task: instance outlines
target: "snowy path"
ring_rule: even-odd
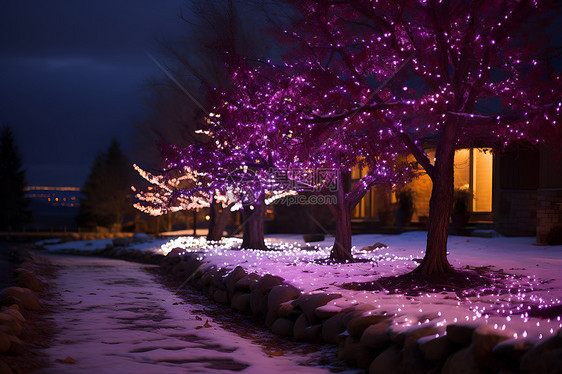
[[[182,300],[155,282],[152,275],[143,269],[144,265],[111,259],[49,255],[49,260],[60,269],[54,285],[60,294],[59,304],[53,308],[53,318],[59,332],[52,346],[44,351],[51,359],[53,366],[38,372],[43,373],[136,373],[217,373],[235,371],[246,373],[278,373],[292,371],[299,373],[329,373],[327,369],[298,366],[298,362],[308,358],[290,356],[270,357],[258,346],[233,333],[221,328],[211,319],[205,328],[206,316],[199,317],[195,310],[203,308],[199,305],[182,305]]]

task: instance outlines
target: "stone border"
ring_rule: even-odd
[[[562,329],[553,337],[536,342],[526,339],[512,339],[513,331],[495,329],[489,325],[477,323],[457,323],[441,326],[436,323],[437,315],[404,316],[386,315],[371,304],[352,304],[343,300],[342,295],[337,293],[322,293],[304,294],[281,277],[270,274],[249,273],[239,265],[233,269],[220,268],[204,259],[204,253],[187,253],[181,248],[174,249],[167,256],[127,249],[118,244],[108,248],[91,252],[70,250],[62,253],[89,255],[98,255],[159,265],[165,273],[184,280],[181,289],[188,284],[213,301],[228,306],[242,314],[261,317],[264,323],[274,334],[299,341],[315,343],[336,344],[338,348],[337,358],[367,370],[371,374],[422,373],[436,374],[481,373],[523,373],[534,374],[559,373],[562,366]]]
[[[213,265],[196,253],[179,254],[184,250],[171,251],[161,262],[160,267],[166,273],[186,280],[182,286],[189,284],[217,303],[229,306],[240,313],[262,317],[265,325],[274,333],[280,336],[315,343],[338,344],[338,358],[364,369],[373,374],[414,373],[450,374],[467,373],[558,373],[562,364],[562,329],[551,338],[535,342],[523,339],[512,339],[513,332],[496,329],[489,325],[474,323],[458,323],[440,326],[433,321],[438,315],[426,315],[415,317],[396,316],[383,314],[371,304],[337,304],[342,294],[332,293],[303,294],[300,290],[277,275],[249,273],[240,266],[230,270]]]

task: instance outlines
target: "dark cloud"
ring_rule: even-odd
[[[183,32],[184,24],[177,17],[182,4],[181,0],[77,1],[72,0],[36,1],[3,1],[0,10],[0,121],[12,123],[28,172],[29,184],[66,185],[81,185],[97,151],[107,146],[111,138],[116,136],[127,149],[132,132],[131,117],[142,115],[143,109],[140,89],[147,78],[159,72],[145,54],[157,50],[156,38],[173,38]]]

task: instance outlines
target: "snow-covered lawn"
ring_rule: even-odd
[[[329,303],[335,307],[359,303],[371,304],[379,312],[392,313],[403,317],[405,329],[413,320],[419,321],[420,316],[439,316],[431,321],[439,326],[460,321],[486,323],[498,329],[510,331],[515,338],[542,339],[558,331],[562,326],[559,306],[562,302],[562,246],[533,246],[534,238],[525,237],[511,238],[500,237],[486,238],[451,236],[449,240],[449,261],[458,269],[466,272],[470,282],[477,280],[471,288],[456,292],[449,287],[427,286],[412,284],[406,287],[409,292],[403,292],[404,284],[397,290],[392,287],[392,277],[408,273],[424,255],[426,232],[411,232],[400,235],[357,235],[353,237],[354,256],[362,262],[343,264],[326,264],[333,238],[315,244],[315,248],[307,248],[300,235],[274,235],[267,238],[271,251],[235,250],[241,240],[233,238],[221,243],[208,244],[202,238],[182,237],[163,243],[163,239],[131,245],[130,248],[165,254],[175,248],[197,253],[200,257],[220,267],[232,269],[239,265],[250,271],[262,274],[268,273],[281,276],[304,292],[338,292],[344,296]],[[87,249],[78,242],[47,246],[50,251],[71,247]],[[377,243],[386,245],[366,251],[360,249]]]

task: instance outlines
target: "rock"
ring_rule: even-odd
[[[212,267],[210,268],[209,268],[202,274],[201,279],[201,285],[204,287],[210,286],[214,278],[219,276],[219,269],[216,267]]]
[[[39,301],[37,297],[34,292],[26,288],[18,287],[8,287],[0,292],[0,300],[3,305],[10,305],[15,303],[9,298],[14,298],[21,303],[21,305],[24,309],[36,311],[40,309]]]
[[[446,326],[446,330],[448,339],[453,342],[461,345],[466,347],[471,344],[472,340],[473,333],[479,325],[473,324],[451,324]]]
[[[11,316],[20,322],[25,322],[25,316],[24,318],[17,307],[18,306],[14,304],[14,305],[16,308],[5,309],[7,310],[2,311],[2,314],[6,314]]]
[[[10,346],[11,346],[10,335],[4,332],[0,332],[0,354],[5,354],[9,352]],[[0,373],[2,372],[1,370]]]
[[[522,373],[543,374],[558,374],[562,373],[562,328],[556,335],[541,342],[522,356],[520,367]]]
[[[272,332],[283,337],[287,337],[292,336],[294,328],[294,322],[288,319],[284,318],[279,318],[273,323],[272,328]]]
[[[347,329],[350,335],[356,338],[360,338],[367,327],[371,326],[389,318],[391,316],[381,315],[360,315],[350,320],[347,325]]]
[[[298,341],[302,341],[306,340],[305,332],[305,328],[309,326],[309,322],[306,316],[306,314],[302,313],[297,319],[294,324],[293,334],[294,338]]]
[[[345,331],[346,329],[343,323],[343,313],[340,313],[322,322],[322,341],[329,343],[336,343],[336,339],[337,335]]]
[[[9,336],[11,344],[10,347],[9,353],[13,355],[20,355],[24,353],[26,351],[24,342],[16,336]]]
[[[442,369],[441,374],[484,374],[484,371],[478,368],[473,358],[472,350],[472,346],[464,348],[452,354],[446,361]]]
[[[271,310],[268,310],[267,315],[266,313],[265,323],[266,327],[271,328],[271,327],[275,321],[277,319],[280,317],[287,317],[285,316],[279,316],[278,313]]]
[[[260,277],[258,274],[254,273],[250,273],[243,277],[234,284],[234,288],[237,290],[241,290],[247,292],[251,291],[250,286],[252,284],[257,282]]]
[[[534,345],[531,341],[523,339],[517,339],[511,338],[498,343],[493,349],[493,353],[497,355],[506,357],[510,359],[519,360],[522,355],[534,347]]]
[[[502,362],[493,354],[493,349],[497,344],[510,338],[513,334],[506,331],[495,329],[489,325],[483,325],[476,329],[473,334],[473,351],[472,349],[474,360],[479,367],[488,371],[495,372],[502,366]]]
[[[343,310],[343,308],[333,305],[324,305],[315,309],[315,313],[321,320],[327,319],[339,313]]]
[[[342,359],[355,364],[359,367],[365,369],[369,368],[370,364],[372,363],[376,356],[374,352],[360,343],[359,339],[353,337],[348,335],[338,349],[338,353],[337,355],[339,359]]]
[[[418,341],[414,341],[414,343],[406,344],[402,350],[401,367],[402,368],[401,373],[404,374],[426,374],[433,365],[424,359],[423,353],[421,351],[418,344],[414,344]],[[408,342],[408,339],[405,340]]]
[[[9,365],[4,362],[5,361],[0,360],[0,373],[5,374],[13,374],[13,372],[9,366]]]
[[[422,325],[420,326],[414,326],[407,330],[405,339],[404,346],[407,346],[412,344],[416,344],[420,338],[432,335],[434,336],[444,331],[432,325]]]
[[[266,314],[268,305],[268,294],[271,289],[275,286],[280,285],[284,280],[283,278],[269,274],[266,274],[257,281],[254,288],[250,293],[250,306],[253,314],[255,315]]]
[[[224,277],[223,282],[229,295],[232,296],[235,290],[235,285],[240,279],[244,278],[247,274],[247,272],[240,266],[238,266],[234,269]]]
[[[370,326],[366,328],[362,335],[360,339],[361,343],[368,347],[375,348],[382,348],[390,345],[390,338],[387,332],[388,327],[391,325],[392,321],[388,319],[375,324]]]
[[[305,328],[304,333],[305,339],[310,342],[315,343],[320,343],[322,340],[322,326],[321,324],[317,324],[315,325],[309,326]]]
[[[215,301],[222,304],[227,304],[228,302],[228,298],[227,291],[225,290],[220,290],[218,289],[214,291],[212,298]]]
[[[369,367],[369,374],[395,374],[400,372],[401,350],[396,346],[391,346],[385,350],[379,355],[376,357]]]
[[[1,312],[3,313],[0,313],[0,325],[7,326],[13,331],[13,334],[18,336],[21,334],[22,328],[22,327],[19,321],[14,317],[10,315],[5,312]]]
[[[243,314],[248,314],[251,312],[250,307],[250,295],[251,294],[247,293],[238,292],[233,295],[231,302],[231,307],[236,310]]]
[[[277,312],[279,308],[280,304],[290,301],[297,298],[301,295],[301,291],[297,288],[291,285],[285,284],[280,284],[282,285],[277,285],[271,288],[268,297],[268,310]]]
[[[36,292],[41,292],[44,290],[44,286],[43,282],[38,279],[35,274],[30,271],[23,269],[17,269],[16,271],[18,274],[18,285],[21,287],[28,288]]]
[[[117,237],[119,238],[114,238],[112,239],[112,243],[114,247],[125,247],[129,245],[133,242],[133,238],[131,237]]]
[[[277,315],[280,317],[287,317],[294,309],[294,307],[291,301],[286,302],[281,304],[280,305],[277,311]]]
[[[428,336],[419,339],[418,344],[423,355],[426,360],[433,363],[438,364],[443,363],[451,354],[454,350],[453,344],[450,341],[446,336],[442,336],[436,338],[432,336]]]
[[[134,242],[139,243],[145,242],[151,240],[151,238],[148,234],[144,233],[137,233],[133,234],[132,238]]]
[[[312,323],[319,322],[317,315],[315,313],[315,309],[326,304],[330,301],[342,297],[342,295],[338,293],[327,294],[325,293],[318,293],[314,294],[306,294],[302,295],[293,301],[293,306],[300,307],[307,316],[308,320]]]

